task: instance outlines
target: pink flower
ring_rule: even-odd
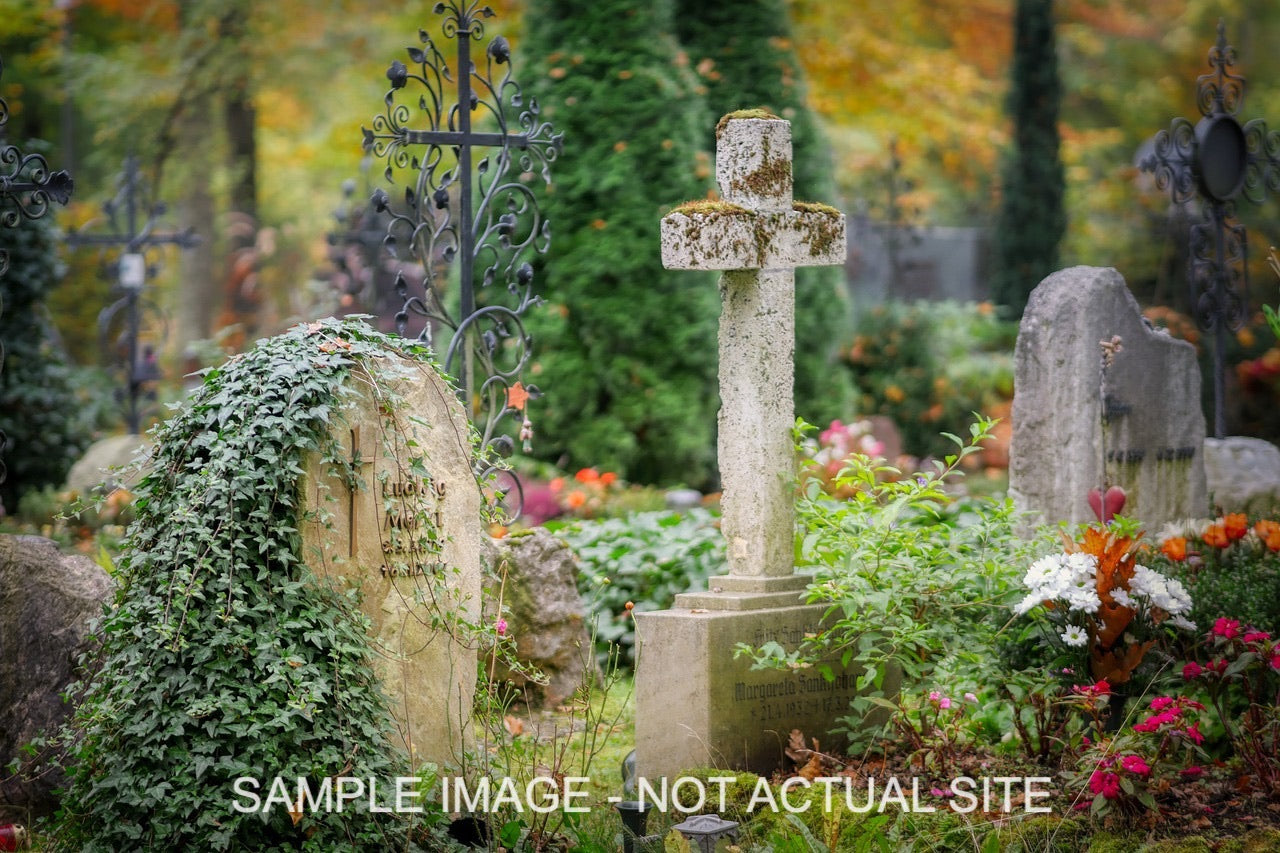
[[[501,637],[505,636],[508,628],[507,620],[499,618],[494,624],[495,630],[498,636]]]
[[[1098,770],[1091,775],[1089,782],[1090,791],[1095,794],[1101,794],[1107,799],[1115,799],[1120,793],[1120,777],[1115,773]]]
[[[1223,616],[1215,621],[1212,631],[1215,635],[1230,639],[1236,637],[1239,633],[1239,629],[1240,625],[1239,620],[1229,620]]]
[[[1181,771],[1180,775],[1186,779],[1196,779],[1203,775],[1203,769],[1199,766],[1191,766]]]
[[[1188,727],[1184,732],[1186,736],[1198,745],[1203,743],[1204,739],[1203,735],[1198,730],[1198,722]]]
[[[944,710],[950,708],[952,704],[952,700],[948,697],[943,696],[939,702],[939,707]]]
[[[928,699],[932,702],[939,702],[941,696],[940,692],[935,690],[936,691],[930,691],[928,695]]]
[[[966,692],[963,696],[965,700],[971,703],[976,704],[978,703],[978,698],[974,693],[970,692]]]
[[[1280,650],[1278,650],[1271,656],[1270,666],[1274,669],[1280,671]]]
[[[1192,680],[1200,676],[1203,671],[1199,664],[1193,661],[1186,664],[1182,670],[1182,675],[1185,680]]]
[[[1155,697],[1150,704],[1150,708],[1154,711],[1161,711],[1175,703],[1175,699],[1171,697]]]
[[[937,797],[947,798],[954,795],[953,791],[949,789],[945,789],[937,787],[933,787],[931,790],[931,794]]]
[[[1248,643],[1252,643],[1265,641],[1271,639],[1270,632],[1260,631],[1255,629],[1251,629],[1243,635],[1243,642]]]
[[[1164,711],[1147,717],[1143,722],[1133,726],[1134,731],[1141,732],[1154,732],[1162,725],[1174,722],[1177,718],[1179,712],[1178,709]]]
[[[1220,675],[1224,674],[1228,666],[1228,661],[1224,658],[1213,661],[1207,663],[1204,668],[1205,672],[1211,672]]]
[[[1121,765],[1126,771],[1142,776],[1147,776],[1150,772],[1150,767],[1139,755],[1127,755],[1121,758]]]

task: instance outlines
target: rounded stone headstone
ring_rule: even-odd
[[[1206,438],[1204,449],[1205,469],[1211,500],[1224,512],[1242,512],[1254,517],[1265,516],[1280,508],[1280,448],[1264,440],[1246,437],[1228,437],[1223,439]]]
[[[54,734],[74,709],[61,697],[77,679],[77,660],[85,649],[89,622],[100,614],[115,588],[106,572],[87,557],[62,555],[54,543],[41,537],[0,535],[0,804],[24,807],[39,813],[51,812],[58,804],[52,792],[66,783],[60,773],[46,773],[30,778],[24,771],[12,775],[4,768],[21,757],[21,747],[40,734]]]
[[[483,548],[482,497],[473,469],[470,427],[454,389],[428,364],[388,357],[371,370],[351,375],[349,405],[333,425],[333,437],[346,450],[344,464],[326,463],[315,454],[308,459],[303,480],[302,557],[320,580],[359,592],[362,612],[370,619],[376,670],[388,697],[401,741],[413,760],[455,764],[462,756],[476,683],[477,651],[464,643],[455,616],[476,619],[480,611]],[[349,488],[349,471],[359,485]]]
[[[129,487],[139,479],[141,473],[135,469],[127,469],[141,454],[149,452],[152,445],[150,438],[135,434],[127,434],[104,438],[91,445],[69,471],[67,479],[67,489],[87,497],[101,486],[108,491],[117,486]]]

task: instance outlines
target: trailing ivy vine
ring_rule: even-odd
[[[429,363],[427,347],[378,333],[362,322],[328,320],[295,328],[205,373],[203,387],[176,415],[156,429],[154,459],[137,490],[137,520],[127,536],[114,606],[97,627],[96,676],[89,681],[67,737],[68,786],[54,843],[68,849],[412,849],[415,841],[442,850],[431,818],[369,812],[368,803],[350,803],[340,812],[308,811],[296,820],[281,806],[259,814],[234,811],[236,778],[257,778],[265,801],[271,778],[307,778],[313,791],[328,776],[392,779],[410,768],[390,739],[392,717],[373,670],[367,622],[353,597],[314,582],[301,554],[299,485],[306,453],[318,452],[326,465],[349,466],[329,431],[355,390],[353,372],[362,365],[375,377],[377,362],[396,356]]]

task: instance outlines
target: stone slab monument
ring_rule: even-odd
[[[356,372],[350,381],[355,391],[342,422],[335,422],[334,437],[346,451],[353,476],[312,454],[303,479],[304,511],[302,556],[319,579],[360,593],[362,610],[370,619],[377,671],[391,704],[397,733],[412,760],[457,765],[470,719],[477,669],[477,651],[466,646],[447,614],[479,617],[483,544],[480,489],[472,470],[472,448],[467,419],[453,388],[428,364],[390,358],[375,371]],[[388,390],[400,403],[388,408]]]
[[[802,603],[808,577],[793,571],[796,460],[793,446],[794,268],[842,264],[846,255],[845,217],[830,207],[793,202],[790,122],[756,111],[727,115],[717,127],[717,174],[721,202],[694,202],[674,210],[662,220],[662,261],[668,269],[721,270],[719,465],[722,487],[722,529],[727,541],[728,575],[711,579],[709,591],[679,594],[671,610],[635,614],[638,643],[636,728],[638,773],[652,780],[698,766],[730,767],[765,772],[777,767],[791,728],[822,739],[854,695],[854,677],[836,666],[837,677],[829,683],[812,669],[794,671],[750,670],[750,660],[733,656],[735,644],[777,642],[791,650],[820,626],[824,607]]]
[[[1010,466],[1010,493],[1019,508],[1031,512],[1034,521],[1079,523],[1097,519],[1090,500],[1138,520],[1151,532],[1166,522],[1209,514],[1204,462],[1205,423],[1201,405],[1201,377],[1193,346],[1148,326],[1121,275],[1113,269],[1080,266],[1052,273],[1032,292],[1020,324],[1015,353],[1015,388]]]

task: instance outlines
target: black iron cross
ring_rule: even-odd
[[[1214,436],[1222,439],[1225,432],[1224,400],[1226,335],[1241,327],[1247,314],[1247,236],[1245,227],[1235,219],[1235,201],[1241,196],[1254,203],[1262,203],[1268,192],[1280,190],[1280,133],[1269,131],[1261,118],[1241,125],[1236,116],[1244,100],[1245,79],[1228,71],[1236,62],[1236,51],[1226,42],[1224,21],[1219,21],[1217,41],[1207,56],[1213,72],[1197,78],[1197,100],[1202,117],[1195,125],[1181,117],[1156,135],[1154,152],[1142,159],[1139,169],[1154,173],[1158,188],[1169,190],[1174,204],[1185,204],[1198,194],[1202,197],[1204,221],[1191,226],[1188,277],[1193,312],[1201,329],[1213,332]]]
[[[140,402],[146,384],[160,378],[155,349],[150,346],[143,347],[139,340],[144,306],[142,294],[148,275],[155,271],[148,267],[145,251],[149,248],[169,243],[187,249],[199,241],[192,228],[182,232],[156,232],[157,220],[167,211],[164,203],[156,202],[146,208],[142,199],[144,189],[135,156],[126,159],[116,195],[102,206],[112,229],[110,234],[69,233],[64,239],[71,246],[117,246],[122,250],[112,267],[120,297],[100,313],[98,320],[99,335],[105,349],[111,331],[122,316],[124,323],[112,352],[118,359],[120,350],[124,353],[124,394],[126,426],[131,434],[138,434],[141,424]]]
[[[504,37],[492,38],[484,52],[485,68],[477,69],[470,43],[484,39],[484,21],[495,13],[475,0],[452,0],[435,5],[445,38],[456,40],[456,52],[452,65],[425,31],[419,30],[419,45],[408,49],[412,69],[396,59],[386,72],[391,85],[384,99],[385,108],[363,132],[363,145],[380,158],[387,158],[386,181],[393,182],[396,169],[414,171],[404,191],[405,213],[395,210],[387,193],[380,189],[372,196],[376,210],[391,217],[384,243],[397,258],[415,257],[424,270],[423,295],[412,295],[402,274],[395,283],[403,304],[396,316],[397,329],[404,335],[411,314],[426,320],[419,337],[431,343],[434,324],[452,331],[442,366],[457,379],[469,413],[476,422],[484,445],[504,454],[512,448],[511,438],[493,434],[503,416],[518,413],[524,418],[520,433],[528,437],[532,428],[524,414],[524,400],[538,395],[536,387],[524,387],[519,378],[532,348],[520,317],[539,301],[533,292],[533,268],[525,261],[526,249],[545,253],[550,237],[549,226],[539,212],[534,194],[518,176],[538,174],[549,184],[550,166],[561,149],[561,137],[542,119],[535,99],[526,102],[510,71],[510,46]],[[456,316],[446,307],[443,295],[448,266],[457,258],[459,275],[459,302]],[[482,288],[501,280],[510,296],[478,300],[474,288],[478,269]],[[414,111],[406,103],[410,84],[422,93],[416,99],[417,112],[425,115],[426,130],[406,127]],[[472,112],[489,116],[497,132],[475,131]],[[446,93],[446,83],[456,87],[456,99]],[[456,220],[452,197],[456,185]]]

